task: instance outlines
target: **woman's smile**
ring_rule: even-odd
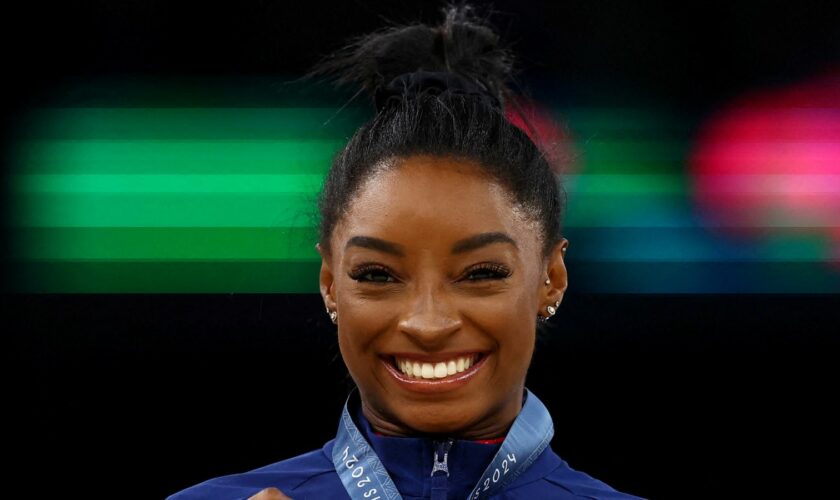
[[[400,387],[406,390],[423,393],[435,393],[449,391],[465,386],[474,380],[479,372],[485,365],[490,353],[486,352],[467,351],[449,354],[427,355],[404,353],[380,356],[382,364]]]
[[[468,438],[494,438],[505,433],[521,408],[525,377],[534,350],[536,317],[547,289],[538,229],[513,202],[503,185],[488,180],[478,164],[454,158],[418,155],[399,159],[363,184],[333,233],[335,252],[322,261],[322,285],[329,309],[337,311],[338,339],[343,359],[362,396],[364,411],[376,430],[391,435],[447,433]],[[557,265],[554,275],[559,282],[565,282],[565,270]]]

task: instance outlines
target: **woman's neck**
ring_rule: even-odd
[[[497,441],[506,435],[521,409],[521,403],[517,406],[512,406],[505,411],[493,412],[491,418],[467,429],[448,432],[439,432],[435,433],[418,431],[392,419],[386,417],[362,400],[362,411],[374,432],[382,436],[395,437],[415,437],[422,436],[429,437],[446,436],[464,440],[481,441]]]

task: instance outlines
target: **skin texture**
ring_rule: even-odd
[[[249,500],[293,500],[287,496],[281,491],[274,487],[270,487],[262,490],[253,496],[249,497]]]
[[[463,439],[490,439],[505,435],[520,411],[526,373],[534,351],[536,314],[546,315],[545,306],[561,301],[568,283],[562,255],[569,242],[563,239],[543,261],[538,227],[516,208],[503,188],[485,175],[476,165],[459,160],[414,155],[380,171],[364,184],[332,235],[332,254],[315,245],[322,257],[320,288],[326,307],[338,312],[338,337],[341,354],[361,394],[363,412],[375,431],[388,435],[444,434]],[[380,354],[394,352],[436,353],[468,350],[490,351],[486,364],[466,386],[440,394],[416,394],[397,385],[381,362]],[[454,256],[450,250],[455,241],[484,232],[506,232],[517,244],[495,243]],[[356,235],[371,236],[401,245],[405,256],[396,256],[375,249],[344,246],[350,238]],[[275,488],[267,488],[252,496],[250,500],[280,500],[289,498]],[[507,271],[494,270],[476,269],[477,264],[502,265]],[[363,263],[377,268],[358,269]]]
[[[320,288],[326,307],[338,313],[338,343],[345,363],[360,391],[363,412],[375,430],[386,435],[444,434],[463,439],[490,439],[505,435],[520,411],[526,374],[534,350],[536,315],[547,316],[545,307],[562,299],[568,280],[562,254],[569,242],[563,238],[546,260],[542,259],[538,226],[513,204],[506,191],[471,162],[442,157],[414,156],[399,160],[376,173],[362,185],[332,234],[330,254],[316,245],[322,257]],[[476,350],[489,352],[487,362],[468,384],[444,393],[422,394],[402,388],[387,371],[380,356],[392,352],[432,353]],[[516,242],[516,246],[499,241],[458,255],[450,252],[455,241],[484,232],[504,232]],[[360,235],[374,237],[401,245],[404,255],[398,256],[375,249],[345,245],[351,237]],[[505,268],[476,269],[487,264]]]

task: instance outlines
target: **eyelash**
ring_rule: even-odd
[[[472,280],[467,279],[467,281],[477,282],[491,280],[499,280],[507,278],[511,275],[511,271],[507,267],[496,264],[479,264],[467,271],[467,276],[472,276],[473,273],[484,272],[490,273],[492,277]],[[386,281],[376,281],[361,278],[373,272],[380,272],[390,274],[389,269],[381,265],[371,264],[366,265],[362,265],[352,271],[349,275],[352,279],[362,283],[389,284],[394,282]]]

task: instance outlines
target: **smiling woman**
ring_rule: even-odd
[[[375,431],[392,436],[410,436],[418,433],[449,434],[470,440],[493,439],[503,436],[521,409],[524,380],[534,347],[536,315],[561,299],[566,286],[566,272],[561,255],[567,243],[563,240],[547,262],[541,258],[540,242],[534,224],[513,207],[502,185],[486,178],[480,167],[465,161],[432,156],[410,156],[363,184],[344,218],[335,228],[332,243],[338,251],[322,253],[321,289],[329,310],[336,310],[341,353],[360,392],[363,412]]]
[[[527,134],[507,120],[504,106],[514,97],[506,85],[513,61],[492,30],[465,5],[444,8],[445,20],[440,26],[415,25],[391,28],[360,38],[318,66],[313,74],[337,74],[339,83],[353,83],[372,94],[378,113],[358,130],[335,159],[320,197],[320,290],[329,316],[336,325],[341,355],[358,389],[351,392],[339,421],[337,437],[316,450],[248,472],[211,479],[169,498],[351,498],[372,499],[427,498],[431,499],[634,498],[572,468],[549,447],[554,427],[548,409],[524,386],[540,323],[556,313],[568,284],[564,256],[569,241],[561,236],[562,190],[546,156]]]

